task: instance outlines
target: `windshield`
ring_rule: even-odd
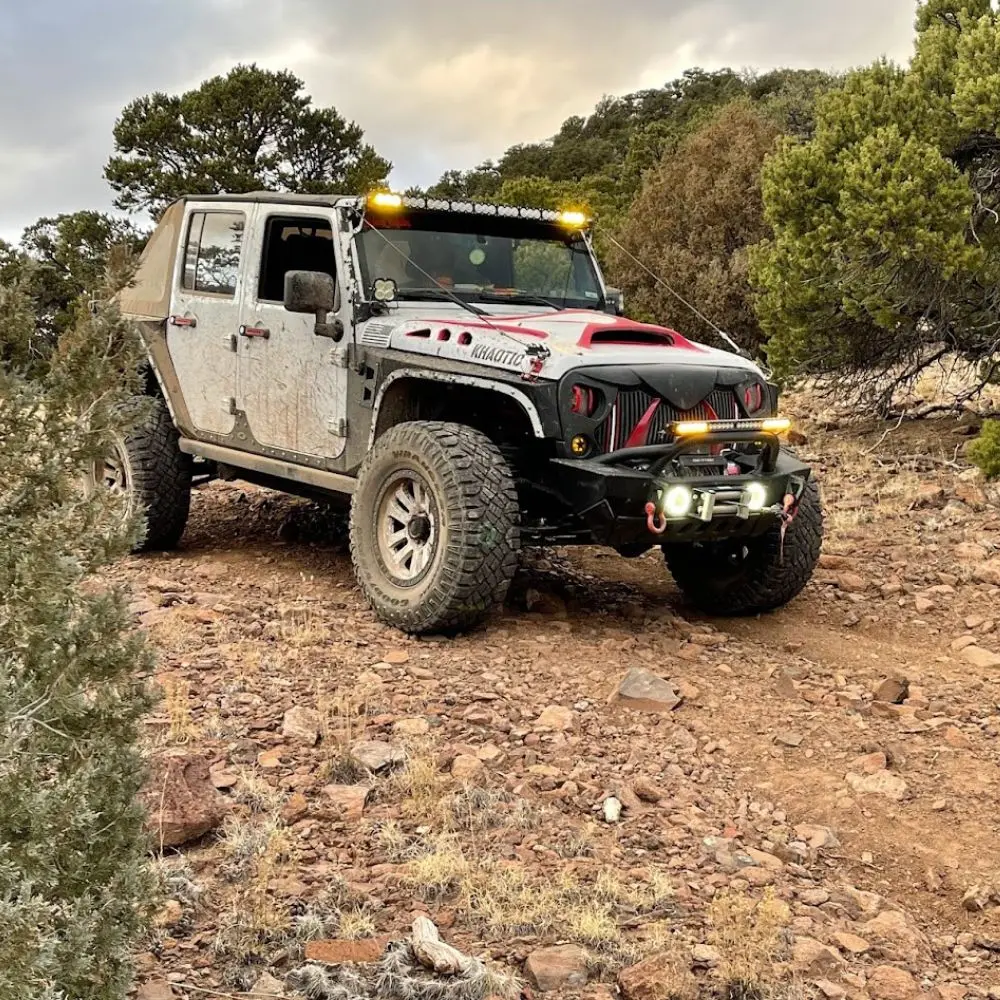
[[[364,229],[357,238],[358,255],[365,296],[370,297],[377,278],[395,280],[398,299],[444,297],[441,287],[469,302],[505,302],[566,308],[603,309],[603,294],[589,248],[581,233],[568,231],[555,223],[519,219],[463,215],[459,213],[416,210],[389,216],[367,215]]]

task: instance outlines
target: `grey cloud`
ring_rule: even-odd
[[[448,166],[469,167],[517,142],[549,136],[569,114],[585,114],[602,95],[662,83],[691,65],[737,67],[786,65],[837,68],[867,62],[885,52],[900,60],[908,55],[912,34],[913,0],[616,0],[434,0],[385,0],[377,5],[341,0],[99,0],[86,4],[45,0],[6,12],[0,24],[0,236],[9,237],[41,214],[107,205],[111,198],[100,174],[111,149],[111,128],[118,112],[131,98],[158,89],[176,91],[243,60],[290,69],[302,77],[318,103],[331,103],[364,127],[371,141],[395,162],[397,184],[429,182]]]

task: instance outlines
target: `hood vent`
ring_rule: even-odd
[[[606,345],[661,346],[669,347],[675,345],[675,340],[669,333],[637,328],[633,329],[611,326],[606,328],[590,331],[579,341],[579,346],[586,347],[595,347]]]

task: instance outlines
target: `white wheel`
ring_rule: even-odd
[[[435,559],[437,552],[439,515],[429,487],[421,474],[407,469],[390,478],[381,491],[377,508],[377,540],[380,555],[388,573],[398,585],[407,586],[415,584],[425,575]]]

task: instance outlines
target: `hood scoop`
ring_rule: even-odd
[[[666,331],[637,327],[608,326],[586,331],[578,342],[578,346],[587,348],[608,345],[626,345],[652,347],[659,346],[672,347],[677,343],[676,339]]]

